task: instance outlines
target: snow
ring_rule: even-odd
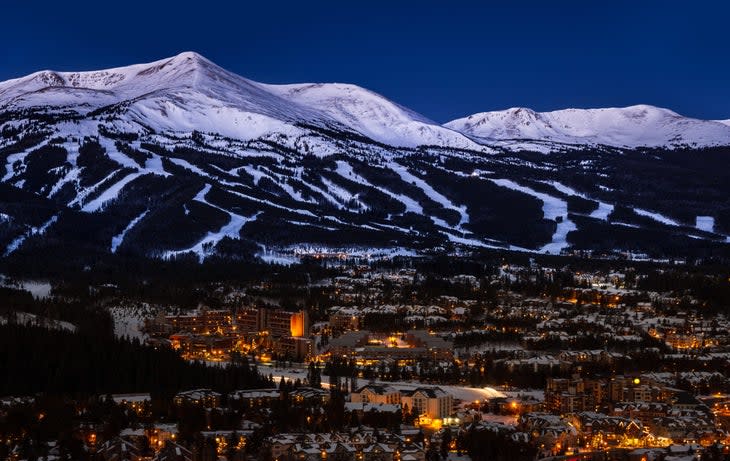
[[[294,265],[299,263],[299,258],[291,254],[286,254],[274,249],[269,249],[264,245],[260,245],[261,251],[255,254],[256,257],[261,259],[264,262],[268,264],[277,264],[281,265],[288,266]]]
[[[715,225],[715,221],[714,217],[710,216],[696,216],[696,222],[695,227],[699,230],[712,233],[714,232]]]
[[[508,110],[479,113],[449,122],[443,125],[485,143],[512,142],[519,148],[540,147],[545,151],[557,150],[572,145],[603,145],[628,148],[691,145],[701,146],[730,145],[730,126],[724,123],[687,118],[669,110],[646,105],[636,105],[624,108],[568,109],[541,113],[525,108],[512,108]]]
[[[335,204],[342,208],[350,208],[349,204],[354,200],[357,204],[357,208],[364,211],[368,210],[370,208],[359,199],[359,194],[353,194],[346,189],[323,177],[319,178],[331,193],[330,194],[317,188],[321,193],[336,197]]]
[[[104,191],[101,195],[87,203],[82,207],[81,211],[86,212],[95,212],[100,210],[106,203],[116,199],[123,188],[129,183],[145,173],[139,172],[134,173],[131,173]]]
[[[17,250],[24,242],[27,238],[33,235],[41,235],[45,233],[50,226],[58,220],[58,216],[55,215],[38,227],[32,227],[27,231],[10,242],[5,251],[3,256],[7,256],[11,254]]]
[[[134,219],[127,225],[123,231],[112,238],[111,247],[111,252],[115,253],[118,247],[122,244],[127,233],[140,221],[148,214],[149,210],[146,210]]]
[[[76,326],[69,322],[51,319],[26,312],[14,312],[15,320],[18,324],[28,326],[37,326],[57,330],[72,332],[76,332]],[[8,316],[0,316],[0,324],[8,324]]]
[[[564,249],[568,247],[567,234],[572,231],[577,230],[577,226],[568,217],[568,210],[567,203],[563,200],[518,184],[511,180],[507,179],[487,179],[502,187],[504,187],[530,195],[542,201],[543,205],[542,209],[544,219],[555,221],[558,218],[562,218],[562,221],[557,223],[556,231],[554,233],[550,242],[539,249],[541,253],[559,254]]]
[[[375,93],[353,85],[339,84],[315,84],[269,85],[255,82],[226,71],[198,54],[186,52],[173,57],[145,64],[88,72],[65,72],[43,71],[24,77],[0,83],[0,104],[22,108],[44,105],[72,107],[83,113],[120,101],[131,101],[127,112],[128,120],[161,132],[190,132],[194,130],[217,133],[233,139],[251,140],[274,133],[284,133],[294,138],[301,136],[306,131],[296,126],[296,122],[347,129],[385,144],[408,147],[435,145],[483,151],[487,150],[462,134],[441,126],[414,112],[402,107]]]
[[[374,188],[389,196],[404,205],[406,209],[406,213],[410,212],[422,215],[424,214],[423,209],[417,201],[403,194],[397,194],[387,189],[380,187],[374,185],[361,176],[355,173],[351,165],[345,161],[339,160],[336,163],[336,173],[346,179],[363,185],[367,187]]]
[[[444,196],[438,192],[424,180],[410,173],[406,167],[395,162],[391,162],[386,166],[398,174],[405,183],[413,184],[420,189],[433,201],[441,205],[442,207],[456,211],[461,217],[456,229],[461,230],[462,226],[470,221],[466,210],[466,206],[457,206]],[[431,217],[437,225],[448,228],[450,226],[441,220],[436,223],[437,218]]]
[[[280,134],[296,139],[307,136],[308,130],[297,125],[302,123],[357,133],[383,144],[400,147],[436,146],[487,152],[493,152],[489,145],[524,148],[547,152],[568,146],[600,144],[619,147],[695,145],[699,147],[714,145],[730,145],[730,123],[726,121],[706,121],[683,117],[669,110],[643,105],[620,108],[588,109],[571,109],[542,113],[523,108],[479,113],[441,125],[376,93],[354,85],[339,83],[311,83],[280,85],[258,83],[229,72],[194,52],[186,52],[150,63],[86,72],[59,72],[47,70],[0,83],[0,106],[19,109],[41,106],[72,109],[84,114],[96,109],[124,101],[129,103],[118,117],[128,126],[144,132],[148,127],[157,132],[188,133],[194,130],[209,132],[244,141]],[[318,145],[316,137],[311,137],[317,155],[334,152],[331,145]],[[129,166],[131,161],[121,155],[114,159]]]
[[[139,164],[132,159],[126,155],[118,151],[113,141],[109,139],[99,135],[98,140],[99,144],[103,147],[106,152],[107,156],[122,167],[129,168],[133,170],[139,170]]]
[[[60,191],[64,185],[68,183],[78,181],[78,175],[80,170],[77,168],[71,168],[64,176],[64,177],[53,186],[48,194],[49,199],[50,198]]]
[[[169,161],[215,184],[230,186],[230,194],[303,216],[315,217],[316,206],[326,201],[339,209],[369,209],[360,199],[356,184],[377,190],[404,205],[405,212],[426,215],[420,202],[412,197],[377,186],[355,172],[350,161],[337,159],[335,173],[349,182],[343,182],[329,172],[320,178],[302,175],[303,167],[284,163],[293,160],[265,144],[274,143],[313,155],[350,155],[378,160],[369,165],[395,171],[402,181],[420,190],[411,194],[458,213],[458,224],[448,224],[443,218],[429,216],[438,231],[454,243],[486,247],[509,245],[477,237],[463,229],[471,221],[466,206],[457,204],[437,190],[424,172],[409,169],[399,158],[412,153],[405,149],[429,144],[454,148],[440,150],[438,155],[480,160],[488,150],[481,144],[531,148],[544,152],[578,145],[647,146],[695,143],[699,146],[730,143],[730,127],[727,122],[689,119],[665,109],[642,105],[623,108],[578,110],[574,109],[543,113],[521,108],[478,114],[440,126],[416,113],[366,89],[344,83],[275,85],[258,83],[230,73],[197,54],[188,52],[151,63],[90,72],[42,72],[0,83],[0,107],[24,108],[39,104],[55,106],[53,110],[75,109],[82,113],[114,103],[120,108],[103,123],[113,129],[143,135],[141,139],[162,145],[169,149],[191,142],[190,131],[204,132],[207,153],[244,158],[250,156],[270,158],[278,167],[243,166],[227,171],[209,164],[168,157]],[[76,185],[76,195],[68,204],[88,212],[98,212],[122,193],[130,182],[145,174],[169,176],[159,155],[150,152],[143,166],[116,148],[114,140],[99,135],[99,119],[88,118],[54,124],[58,137],[98,137],[107,155],[121,167],[91,187],[81,188],[77,145],[65,142],[70,170],[58,169],[60,180],[44,189],[49,197]],[[545,220],[560,220],[550,242],[538,251],[558,253],[567,246],[567,233],[577,228],[568,216],[563,194],[596,200],[556,181],[547,182],[562,193],[555,197],[505,179],[494,182],[541,199]],[[190,250],[201,256],[226,236],[238,238],[245,223],[257,216],[244,217],[206,202],[205,194],[195,199],[224,211],[231,218],[227,225],[210,232]],[[284,206],[241,192],[252,186],[222,179],[246,173],[257,186],[264,177],[279,185],[276,194],[307,205]],[[401,149],[340,139],[332,140],[307,125],[346,133],[355,133]],[[22,170],[27,151],[6,157],[4,180],[22,187],[14,169]],[[587,216],[607,222],[615,206],[598,200],[599,206]],[[636,213],[672,227],[681,223],[654,211],[636,209]],[[142,217],[135,218],[124,231],[112,238],[111,249],[115,252],[129,231]],[[699,216],[694,227],[710,233],[714,228],[712,216]],[[26,233],[12,242],[5,252],[12,252],[25,241]],[[547,166],[514,159],[529,167],[551,169]],[[383,229],[389,224],[371,223],[370,229]],[[490,173],[475,169],[471,176]],[[141,140],[129,145],[141,150]],[[325,219],[347,225],[331,216]],[[391,227],[410,234],[410,229]],[[462,177],[470,173],[449,172]],[[479,152],[465,152],[457,149],[472,149]]]
[[[378,142],[393,146],[414,147],[425,145],[445,146],[476,150],[484,150],[484,148],[460,133],[438,125],[423,116],[390,101],[380,95],[360,87],[348,84],[333,83],[324,84],[264,85],[267,89],[283,98],[316,110],[324,114],[350,129]]]
[[[112,318],[114,325],[114,333],[116,337],[121,338],[125,337],[132,339],[136,338],[142,341],[147,340],[147,335],[142,332],[145,319],[153,317],[155,313],[148,304],[142,304],[137,306],[114,306],[109,308],[109,312]]]
[[[401,256],[412,257],[417,257],[418,255],[415,251],[401,247],[385,247],[379,248],[357,247],[332,247],[317,245],[300,244],[279,248],[271,248],[261,245],[262,251],[256,255],[267,262],[289,265],[289,264],[298,262],[302,257],[318,254],[325,254],[341,256],[353,259],[365,259],[372,260],[387,259]]]
[[[307,210],[295,209],[283,206],[270,201],[266,199],[261,199],[233,190],[228,190],[229,193],[233,194],[245,199],[252,201],[261,203],[279,209],[302,215],[304,216],[317,217],[315,214]]]
[[[386,385],[391,386],[399,390],[412,390],[418,388],[440,388],[457,399],[471,402],[486,399],[502,398],[506,396],[503,392],[490,387],[476,388],[452,385],[433,385],[416,382],[400,381],[383,381],[375,380],[374,384]],[[277,383],[283,378],[289,380],[306,379],[306,370],[303,368],[274,368],[263,366],[258,366],[259,372],[266,376],[271,375]],[[324,387],[329,380],[327,375],[322,375],[322,382]],[[367,382],[363,380],[359,380],[364,384]]]
[[[614,210],[614,205],[603,202],[599,202],[599,205],[597,209],[590,213],[589,217],[590,217],[602,220],[607,221],[609,216]]]
[[[451,233],[444,231],[440,232],[447,237],[449,241],[460,244],[469,246],[473,246],[485,248],[499,249],[503,249],[504,246],[488,244],[480,240],[469,238],[462,236],[455,235]]]
[[[229,215],[230,219],[228,223],[224,225],[217,231],[209,231],[203,238],[190,248],[168,251],[164,254],[164,258],[170,258],[179,255],[191,252],[197,254],[200,262],[204,260],[206,256],[210,254],[215,247],[223,238],[228,237],[234,239],[240,239],[240,233],[245,224],[256,219],[261,212],[259,212],[250,217],[245,217],[222,208],[207,201],[205,197],[212,187],[210,184],[206,184],[202,190],[195,196],[194,200],[217,209]]]
[[[673,226],[680,226],[681,224],[674,220],[656,212],[650,211],[643,209],[637,208],[633,208],[635,213],[641,216],[647,217],[653,220],[666,225]]]
[[[24,290],[30,292],[34,298],[39,299],[45,299],[51,297],[52,287],[49,282],[39,281],[20,281],[20,287]]]
[[[17,153],[8,155],[6,159],[6,174],[3,176],[2,181],[5,182],[9,180],[15,176],[16,172],[14,169],[15,164],[19,162],[22,164],[27,156],[33,151],[38,149],[48,144],[48,141],[44,141],[37,145],[24,151]],[[24,169],[25,165],[23,164],[21,168],[21,172]]]
[[[245,165],[247,166],[240,167],[232,170],[232,174],[234,170],[236,173],[242,169],[253,178],[254,185],[258,186],[260,181],[264,177],[269,177],[265,173],[261,171],[257,168],[251,165]]]
[[[10,279],[1,274],[0,275],[0,286],[14,288],[16,288],[27,291],[32,294],[33,297],[37,299],[45,299],[50,297],[52,292],[52,287],[50,283],[46,281],[34,280],[18,280]]]
[[[85,198],[90,194],[100,187],[109,180],[116,174],[122,170],[115,170],[95,184],[91,186],[84,188],[77,192],[76,197],[66,205],[73,206],[82,203]]]
[[[156,154],[150,153],[151,157],[145,161],[145,170],[158,175],[165,176],[170,176],[170,173],[166,172],[162,163],[162,158]]]
[[[315,185],[305,181],[301,183],[311,190],[321,195],[326,201],[334,206],[339,209],[347,208],[342,204],[348,202],[342,198],[345,196],[350,196],[349,192],[345,191],[337,197],[325,190]],[[329,187],[328,183],[333,185],[332,181],[328,181],[321,177],[322,183]],[[366,206],[360,202],[359,203],[360,206]]]
[[[567,195],[576,196],[586,199],[596,201],[598,202],[598,208],[589,214],[589,217],[602,220],[607,222],[609,215],[614,211],[614,205],[599,201],[590,197],[585,194],[578,192],[571,188],[557,181],[546,181],[545,183],[552,185],[557,190]]]

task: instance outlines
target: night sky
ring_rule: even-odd
[[[223,67],[254,80],[271,83],[318,82],[347,82],[364,86],[440,122],[474,113],[523,106],[542,111],[573,107],[625,106],[642,103],[666,107],[688,116],[711,119],[730,119],[730,6],[729,2],[629,1],[410,1],[249,1],[159,2],[154,0],[90,1],[4,0],[0,9],[0,81],[40,70],[88,70],[156,60],[189,50],[197,51]]]

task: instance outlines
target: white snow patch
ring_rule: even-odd
[[[696,216],[696,223],[695,227],[699,230],[707,232],[714,233],[715,222],[715,218],[711,216]]]
[[[577,191],[557,181],[546,181],[546,183],[552,185],[557,190],[567,195],[576,196],[589,200],[598,201],[598,208],[589,214],[589,217],[602,220],[607,221],[609,216],[614,211],[614,205],[599,201]]]
[[[140,221],[148,214],[149,210],[146,210],[130,222],[121,233],[117,235],[112,238],[111,247],[111,252],[115,253],[118,247],[122,244],[127,233]]]
[[[51,319],[26,312],[15,312],[9,315],[14,315],[15,320],[19,325],[30,326],[35,326],[55,330],[59,330],[71,332],[76,332],[76,326],[69,322]],[[7,316],[0,316],[0,324],[7,324],[9,320]]]
[[[179,255],[191,252],[197,254],[200,262],[204,260],[207,255],[211,254],[215,247],[223,238],[228,237],[234,239],[240,239],[240,233],[244,225],[248,222],[255,220],[261,212],[258,212],[250,217],[245,217],[222,208],[207,201],[205,197],[212,187],[210,184],[206,184],[202,190],[195,196],[195,200],[217,209],[229,215],[230,221],[215,232],[209,231],[201,240],[191,247],[186,249],[167,251],[163,257],[167,259]]]
[[[680,226],[680,223],[672,219],[658,213],[638,208],[633,208],[635,213],[641,216],[648,217],[653,220],[666,225],[673,226]]]
[[[19,248],[29,236],[40,234],[40,235],[44,234],[49,227],[58,220],[58,216],[54,215],[47,221],[38,227],[31,227],[28,231],[21,235],[15,238],[7,247],[3,256],[7,256],[11,254]]]
[[[614,209],[615,208],[613,204],[609,204],[604,202],[599,202],[599,207],[588,216],[590,217],[602,220],[607,221],[611,213],[613,213]]]
[[[135,172],[126,176],[103,192],[101,195],[87,203],[82,207],[81,211],[86,212],[94,212],[98,211],[108,202],[117,198],[120,192],[127,184],[136,179],[145,173],[139,172]]]
[[[253,178],[254,185],[258,186],[260,181],[264,177],[268,177],[265,173],[261,171],[257,168],[251,165],[244,165],[246,166],[236,168],[233,170],[231,170],[231,173],[235,172],[236,174],[242,169]]]
[[[264,262],[268,264],[277,264],[287,266],[295,265],[299,263],[299,258],[291,253],[287,254],[276,249],[271,249],[264,245],[259,245],[262,250],[254,255],[259,258]]]
[[[50,297],[52,292],[52,286],[48,281],[30,280],[18,280],[10,279],[0,274],[0,286],[21,289],[30,292],[35,299],[46,299]]]
[[[5,182],[9,180],[14,177],[18,173],[14,169],[14,165],[19,162],[23,165],[19,172],[24,170],[25,168],[24,162],[26,157],[33,151],[38,149],[48,144],[47,140],[22,152],[17,153],[8,155],[6,159],[6,173],[3,177],[1,181]]]
[[[451,202],[448,198],[438,192],[430,185],[420,178],[410,173],[406,167],[394,162],[390,162],[387,166],[398,174],[402,180],[410,184],[413,184],[420,189],[433,201],[440,204],[442,207],[456,211],[460,216],[460,221],[456,228],[460,230],[464,224],[469,223],[469,217],[466,210],[466,206],[457,206]],[[441,220],[437,223],[435,218],[431,217],[437,225],[449,228],[447,224]]]
[[[551,242],[540,248],[539,251],[554,254],[558,254],[569,245],[567,241],[567,234],[572,231],[577,230],[577,226],[568,217],[568,210],[567,203],[563,200],[518,184],[513,181],[506,179],[488,179],[498,185],[530,195],[537,198],[543,202],[542,212],[546,220],[557,221],[560,217],[561,221],[557,223],[557,227],[552,237]]]
[[[114,333],[116,337],[121,338],[138,339],[143,342],[149,337],[142,331],[145,319],[152,318],[157,312],[145,303],[138,306],[115,306],[109,308],[109,312],[113,320],[114,326]]]

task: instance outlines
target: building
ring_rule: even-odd
[[[228,398],[229,404],[233,405],[238,408],[242,407],[257,408],[268,408],[272,402],[281,398],[281,392],[276,389],[252,389],[250,390],[239,390],[228,394]]]
[[[228,310],[213,310],[202,307],[196,311],[182,315],[159,316],[146,325],[146,330],[151,334],[157,332],[161,334],[180,333],[190,333],[198,335],[225,334],[237,334],[242,335],[266,332],[271,336],[276,337],[288,336],[301,337],[309,337],[310,329],[309,318],[306,311],[293,312],[277,309],[245,307],[237,309],[233,312]]]
[[[425,461],[425,450],[423,444],[412,441],[408,435],[402,434],[395,434],[382,429],[377,436],[371,429],[360,429],[347,433],[282,433],[267,438],[264,442],[265,451],[270,459],[279,460],[289,459],[319,461],[324,460],[353,461]]]
[[[174,403],[177,405],[182,405],[186,403],[202,406],[208,408],[215,408],[220,406],[220,402],[221,394],[220,394],[209,389],[198,389],[194,390],[191,390],[178,393],[174,398]]]
[[[150,394],[144,393],[140,393],[138,394],[115,394],[111,396],[114,403],[133,411],[139,416],[145,416],[151,414],[151,398]]]
[[[354,331],[359,330],[360,324],[360,319],[358,313],[353,310],[348,309],[348,310],[339,311],[334,313],[329,316],[329,325],[333,330],[346,331],[350,330]]]
[[[414,415],[425,416],[433,420],[446,418],[453,413],[453,396],[447,393],[438,387],[420,387],[416,389],[401,392],[401,404],[405,409],[406,405]]]
[[[368,403],[391,404],[401,404],[401,395],[399,391],[393,387],[385,385],[369,384],[360,388],[356,391],[350,394],[350,401],[354,403]]]
[[[299,387],[289,392],[289,395],[294,402],[300,402],[317,403],[325,406],[330,400],[330,392],[322,389],[307,387]]]
[[[598,384],[575,376],[571,379],[565,378],[548,378],[547,381],[545,395],[545,407],[550,412],[564,414],[595,410],[597,403],[595,396],[594,386],[600,388]]]
[[[424,330],[411,330],[402,335],[377,334],[366,330],[360,331],[350,331],[330,341],[329,346],[329,353],[335,356],[339,356],[357,360],[361,364],[376,364],[384,360],[395,361],[401,364],[412,363],[421,359],[430,359],[448,361],[453,360],[453,344]]]
[[[303,337],[291,336],[286,336],[279,339],[273,344],[273,348],[285,356],[300,362],[313,355],[314,351],[314,343],[312,339]]]
[[[299,311],[290,315],[290,332],[291,336],[297,338],[301,338],[309,335],[310,328],[309,325],[309,317],[307,312],[303,311]]]
[[[391,386],[375,384],[368,384],[350,394],[350,402],[355,403],[364,403],[385,404],[389,405],[400,404],[403,409],[407,408],[416,416],[431,420],[441,420],[450,416],[453,412],[453,396],[438,387],[420,387],[410,390],[399,390]]]

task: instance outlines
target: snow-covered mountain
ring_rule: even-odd
[[[405,147],[428,145],[487,151],[489,146],[509,147],[516,142],[534,141],[542,145],[555,144],[555,150],[570,145],[604,145],[624,148],[690,145],[694,147],[730,145],[729,121],[705,121],[683,117],[672,111],[645,105],[602,109],[570,109],[541,113],[525,108],[479,113],[440,125],[371,91],[349,84],[307,84],[273,85],[254,82],[227,71],[194,52],[185,52],[174,57],[150,63],[90,72],[67,72],[41,71],[28,76],[0,83],[0,108],[17,109],[51,105],[88,112],[124,101],[130,120],[155,130],[188,132],[193,130],[216,132],[235,139],[250,140],[271,133],[297,135],[302,133],[294,125],[304,123],[352,131],[387,145]]]
[[[106,106],[123,102],[128,113],[128,120],[157,131],[188,132],[194,130],[218,133],[234,139],[248,140],[271,134],[301,135],[303,131],[295,126],[302,123],[353,131],[382,143],[395,146],[415,147],[422,144],[459,147],[480,150],[485,149],[461,134],[443,127],[368,90],[352,85],[329,84],[311,85],[268,85],[254,82],[229,72],[194,52],[185,52],[171,58],[150,63],[90,72],[65,72],[43,71],[21,78],[0,83],[0,107],[7,109],[54,105],[60,107],[91,111]]]
[[[327,84],[266,85],[267,89],[287,100],[295,102],[322,112],[336,120],[343,125],[379,142],[392,146],[407,147],[416,147],[420,145],[434,145],[476,150],[484,150],[484,148],[461,134],[441,126],[421,115],[394,103],[373,92],[354,85],[336,84]]]
[[[0,256],[24,255],[127,253],[158,257],[178,257],[192,252],[199,260],[216,253],[236,257],[255,254],[268,261],[320,248],[392,254],[440,248],[491,248],[556,254],[573,249],[644,251],[659,254],[687,251],[710,252],[730,240],[730,172],[727,148],[695,149],[699,147],[730,145],[730,123],[687,119],[667,110],[642,105],[623,109],[568,110],[542,114],[525,109],[479,114],[442,126],[365,88],[343,84],[270,85],[254,82],[225,70],[197,54],[188,52],[152,63],[90,72],[40,72],[0,84]],[[663,147],[646,152],[628,147]]]
[[[623,108],[585,109],[569,109],[541,113],[525,108],[514,108],[502,111],[485,112],[448,122],[444,126],[460,132],[486,144],[533,141],[543,144],[554,143],[572,145],[603,145],[622,148],[691,146],[696,147],[730,145],[730,129],[726,122],[698,120],[684,117],[670,110],[646,105],[637,105]]]

